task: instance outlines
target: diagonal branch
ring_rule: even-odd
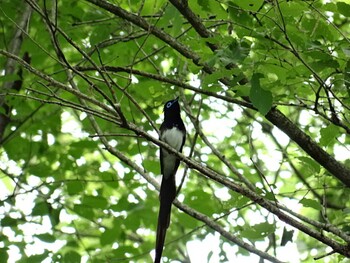
[[[281,220],[294,227],[325,244],[333,248],[333,250],[345,256],[350,256],[350,252],[347,246],[340,243],[314,229],[313,229],[286,213],[276,206],[276,204],[265,199],[249,189],[231,181],[229,178],[219,174],[208,167],[203,166],[199,163],[179,153],[167,144],[157,139],[133,123],[128,123],[127,128],[134,133],[163,148],[174,154],[190,167],[196,170],[204,176],[218,183],[223,185],[229,189],[246,197],[263,207],[275,215]],[[76,90],[57,81],[37,70],[21,59],[5,51],[0,50],[0,54],[1,54],[16,60],[19,63],[26,69],[35,75],[47,81],[54,86],[65,90],[84,100],[94,104],[109,113],[115,115],[115,110],[96,100]],[[107,150],[121,158],[113,147],[108,145]],[[120,126],[121,122],[116,119],[109,120]],[[131,165],[133,164],[130,159],[126,164]],[[138,169],[135,171],[139,172],[142,170]],[[271,117],[279,117],[273,115]]]
[[[175,38],[166,33],[162,30],[150,24],[147,20],[140,16],[131,13],[125,10],[120,7],[109,2],[105,0],[85,0],[95,5],[100,7],[105,10],[134,24],[140,27],[149,32],[166,43],[177,51],[182,55],[187,58],[192,60],[196,65],[202,66],[205,71],[209,73],[213,72],[212,68],[205,64],[200,61],[201,57],[194,52],[188,47],[182,44]]]
[[[305,133],[277,109],[273,109],[265,116],[268,120],[282,131],[287,135],[295,142],[307,153],[316,161],[325,168],[347,186],[350,187],[350,169],[338,161],[332,156],[325,151],[314,141]]]
[[[287,135],[295,142],[316,161],[347,186],[350,186],[350,169],[340,163],[332,156],[325,151],[314,141],[295,124],[289,120],[286,116],[274,107],[265,117],[267,119]],[[203,90],[184,83],[178,80],[169,78],[155,74],[145,72],[138,70],[119,67],[114,67],[106,66],[104,69],[116,72],[120,71],[127,72],[147,77],[171,84],[206,95],[211,96],[233,103],[249,108],[254,109],[250,103],[227,96],[220,95],[214,92]],[[79,67],[78,70],[94,70],[94,68]]]
[[[116,115],[116,112],[111,108],[106,105],[102,102],[69,86],[62,83],[47,75],[33,67],[26,62],[22,59],[4,50],[0,50],[0,55],[3,55],[16,61],[25,69],[30,72],[34,75],[46,81],[50,85],[64,90],[75,95],[75,96],[93,104],[99,107],[112,115]],[[114,121],[118,124],[122,123],[118,117],[114,117],[114,119],[109,121]]]
[[[295,142],[316,161],[347,186],[350,187],[350,169],[344,165],[335,160],[336,159],[325,151],[295,124],[288,119],[284,114],[275,108],[273,108],[265,117],[272,123],[287,135]],[[172,4],[177,8],[194,27],[201,37],[207,38],[211,34],[203,29],[204,25],[199,25],[201,24],[200,20],[193,17],[193,13],[185,1],[175,0],[171,0]],[[316,79],[321,85],[325,86],[325,85],[321,78],[317,75],[315,71],[304,62],[295,49],[289,50],[300,59],[308,69],[312,72]],[[226,79],[222,79],[221,82],[230,87],[230,83]]]
[[[248,251],[257,255],[272,262],[281,263],[281,261],[267,253],[258,249],[254,246],[245,242],[244,241],[228,231],[222,226],[209,217],[182,203],[176,199],[174,202],[174,205],[187,214],[203,222],[211,228],[219,233],[230,241],[247,250]],[[145,178],[147,182],[151,184],[159,190],[160,188],[159,184],[147,173],[139,166],[114,147],[111,147],[106,139],[101,135],[101,140],[104,145],[109,152],[120,159],[123,162],[132,168]],[[97,134],[103,134],[99,127],[95,120],[91,116],[90,120]],[[161,143],[166,145],[174,151],[170,146],[165,143]],[[156,141],[161,142],[161,141],[155,139]]]

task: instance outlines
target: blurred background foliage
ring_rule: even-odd
[[[0,45],[2,52],[0,57],[2,89],[1,114],[10,118],[1,140],[0,161],[0,262],[152,262],[158,206],[158,192],[145,174],[160,181],[158,147],[147,138],[122,125],[118,107],[126,119],[155,138],[162,119],[163,103],[179,95],[188,135],[184,153],[202,166],[210,168],[229,179],[251,189],[262,198],[287,207],[300,216],[337,227],[345,236],[349,230],[349,189],[263,116],[275,107],[339,162],[349,167],[350,99],[349,81],[350,59],[350,1],[256,1],[242,0],[190,1],[182,10],[191,10],[204,28],[200,29],[174,5],[165,0],[149,1],[12,1],[2,0],[0,10]],[[347,262],[343,255],[337,253],[322,257],[333,250],[317,239],[294,228],[248,198],[202,175],[195,169],[183,165],[178,172],[177,182],[187,175],[178,197],[181,202],[206,216],[240,239],[282,261],[295,262],[310,262],[317,256],[320,262]],[[209,263],[248,259],[258,263],[259,257],[238,246],[199,220],[173,207],[163,262],[202,262],[189,246],[194,240]],[[21,58],[28,54],[30,66],[42,74],[26,70],[17,59],[13,72],[7,66],[11,53]],[[25,28],[19,26],[27,4],[32,12]],[[113,4],[129,15],[117,17],[105,3]],[[323,233],[341,244],[347,244],[333,233]],[[107,145],[117,150],[125,159],[109,153]],[[204,38],[198,31],[206,29],[211,34]],[[22,81],[19,89],[13,89],[13,81]],[[18,52],[11,52],[14,43],[21,45]],[[321,227],[310,224],[310,228],[323,232]],[[214,237],[215,242],[205,247],[206,241]],[[15,32],[20,32],[21,38],[14,38]],[[148,31],[141,25],[149,25]]]

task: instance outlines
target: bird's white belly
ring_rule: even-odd
[[[180,130],[175,127],[171,128],[173,129],[169,129],[165,131],[164,131],[161,137],[161,140],[165,142],[174,148],[179,151],[182,145],[183,141],[183,134]],[[167,176],[173,173],[174,170],[177,157],[170,153],[166,150],[165,149],[161,149],[161,150],[163,154],[163,170],[164,176]]]
[[[177,127],[173,127],[172,129],[165,130],[162,135],[161,138],[161,140],[167,143],[174,148],[179,151],[181,147],[183,140],[183,134]]]

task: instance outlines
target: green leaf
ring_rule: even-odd
[[[32,215],[35,216],[43,216],[48,214],[49,213],[48,204],[45,202],[40,202],[36,203],[32,211]]]
[[[331,124],[326,127],[321,129],[320,132],[321,135],[320,144],[324,146],[328,146],[331,142],[335,142],[339,134],[339,127],[333,124]]]
[[[275,230],[275,226],[266,222],[258,224],[246,228],[242,231],[241,232],[241,236],[246,238],[256,240],[260,240],[265,237],[274,232]]]
[[[304,207],[308,207],[313,208],[319,211],[323,208],[322,207],[319,202],[312,199],[302,198],[304,199],[302,199],[298,202],[304,206]]]
[[[294,18],[299,16],[308,10],[304,4],[303,5],[302,1],[283,1],[285,2],[281,2],[279,7],[284,17],[290,16]]]
[[[338,12],[345,16],[346,17],[350,17],[350,5],[346,3],[342,2],[337,2],[337,4]]]
[[[225,19],[227,18],[227,14],[221,3],[217,1],[205,0],[196,0],[192,1],[188,1],[188,3],[191,9],[198,15],[203,17],[207,17],[213,15],[215,15],[215,19]]]
[[[263,223],[257,224],[253,226],[254,229],[259,232],[263,234],[262,235],[266,236],[275,231],[275,225],[273,224],[267,223],[269,222],[265,222]]]
[[[289,241],[292,242],[294,231],[295,230],[291,230],[289,231],[285,228],[287,227],[284,227],[282,236],[281,241],[281,246],[285,246]]]
[[[0,182],[3,191],[0,203],[0,227],[11,229],[8,235],[0,235],[0,261],[11,261],[4,248],[13,246],[22,258],[19,262],[112,262],[117,261],[152,262],[150,252],[154,247],[159,202],[158,193],[147,179],[159,177],[159,148],[142,135],[147,133],[155,137],[163,120],[162,103],[181,94],[181,115],[186,125],[188,136],[183,152],[200,165],[213,169],[230,181],[250,187],[258,197],[275,204],[274,193],[284,197],[278,200],[283,206],[306,197],[316,201],[303,200],[298,215],[320,220],[317,199],[306,194],[313,189],[321,189],[325,183],[328,207],[350,207],[350,189],[339,188],[339,181],[309,156],[277,131],[282,122],[271,126],[263,116],[274,105],[303,132],[332,154],[339,155],[339,149],[349,146],[349,136],[313,111],[319,78],[331,86],[331,99],[342,123],[346,125],[350,117],[350,89],[349,0],[327,1],[279,1],[257,0],[202,0],[184,1],[204,27],[193,27],[193,23],[168,1],[113,0],[109,2],[130,13],[134,21],[147,21],[149,27],[123,19],[88,1],[57,1],[59,13],[55,18],[62,31],[57,40],[65,58],[64,63],[59,63],[57,53],[47,30],[46,20],[37,15],[32,16],[27,26],[31,36],[22,38],[19,57],[27,50],[32,58],[30,65],[41,74],[26,70],[14,59],[14,74],[0,77],[0,82],[15,80],[19,68],[23,68],[23,87],[15,97],[5,95],[4,99],[12,109],[10,122],[4,131],[0,161]],[[294,239],[288,225],[275,216],[275,221],[249,198],[230,190],[226,184],[217,184],[214,177],[205,178],[197,173],[195,167],[189,167],[184,184],[179,195],[180,200],[212,218],[221,218],[216,222],[239,236],[262,251],[269,246],[273,233],[279,234],[283,244]],[[179,254],[190,240],[204,241],[215,232],[173,205],[164,256],[166,262],[185,261]],[[0,41],[6,50],[10,49],[21,14],[22,0],[1,1]],[[304,233],[301,246],[292,247],[295,261],[312,262],[314,254],[324,255],[323,244]],[[229,242],[219,234],[212,246],[220,250],[204,254],[204,261],[229,262],[227,246]],[[327,214],[330,221],[345,233],[350,232],[350,209],[330,209]],[[272,192],[264,187],[251,156],[250,139],[259,158],[259,168],[266,173]],[[260,113],[255,113],[246,107],[228,102],[227,97],[249,100]],[[42,243],[44,254],[29,257],[25,253],[27,248]],[[326,93],[320,91],[320,112],[330,115]],[[207,145],[191,121],[200,122],[212,145]],[[39,234],[33,241],[22,237],[32,234],[27,224],[35,222]],[[38,1],[39,8],[55,9],[55,1]],[[233,254],[249,259],[251,252],[239,247]],[[55,239],[65,241],[65,245],[51,251]],[[176,180],[179,185],[185,165],[181,164]],[[131,125],[121,124],[119,108]],[[330,262],[336,262],[340,255],[336,253],[327,257]],[[4,68],[9,57],[0,55],[0,63]],[[211,34],[207,39],[201,36],[206,29]],[[141,176],[135,166],[142,169],[148,177]],[[145,133],[135,133],[134,127],[140,127]],[[24,207],[21,200],[34,202]],[[161,40],[160,30],[168,38]],[[303,178],[294,175],[297,168]],[[350,160],[343,160],[345,166],[350,165]],[[273,132],[272,140],[265,131]],[[255,125],[264,127],[260,133]],[[187,84],[198,89],[186,89]],[[111,151],[106,142],[118,152]],[[98,132],[99,136],[86,137]],[[224,77],[226,85],[219,83]],[[329,235],[336,242],[337,237]]]
[[[80,181],[70,181],[66,183],[67,190],[69,195],[74,195],[80,193],[84,190],[84,183]]]
[[[7,251],[7,248],[0,248],[0,263],[7,263],[9,258]]]
[[[32,166],[28,169],[30,173],[39,177],[47,177],[51,169],[50,168],[45,162],[41,162],[37,164]]]
[[[107,208],[108,204],[108,203],[107,199],[101,196],[94,196],[84,195],[84,196],[82,200],[82,204],[90,207],[95,208],[103,209]]]
[[[18,136],[16,137],[5,144],[4,147],[5,150],[10,159],[16,160],[25,159],[28,157],[28,152],[30,151],[31,147],[31,143],[26,139],[25,139]],[[19,148],[18,146],[20,145],[21,147]]]
[[[251,79],[251,83],[250,98],[252,102],[254,107],[256,107],[258,110],[262,115],[266,115],[268,113],[272,106],[272,93],[269,91],[264,90],[260,85],[260,80],[263,76],[263,75],[259,73],[255,73],[252,77]]]
[[[159,25],[159,27],[163,27],[166,28],[170,26],[168,25],[172,25],[171,30],[172,33],[176,35],[180,33],[182,29],[182,26],[183,20],[179,13],[178,13],[176,8],[172,5],[169,5],[165,10],[164,14],[162,17],[162,18],[157,25]],[[149,81],[149,79],[145,79],[145,81]]]
[[[59,218],[61,210],[62,209],[52,209],[48,212],[50,212],[49,215],[50,220],[52,227],[55,227],[60,222]]]
[[[266,192],[264,196],[265,198],[272,201],[276,201],[276,197],[274,193],[272,192]]]
[[[213,251],[210,251],[207,256],[207,262],[210,262],[210,258],[211,259],[213,255]]]
[[[245,40],[239,41],[235,39],[229,38],[225,38],[224,41],[229,43],[227,45],[223,46],[224,47],[216,52],[216,56],[219,60],[224,66],[231,64],[241,63],[248,55],[250,50],[251,43]]]
[[[297,46],[301,48],[305,48],[306,44],[308,43],[308,39],[305,39],[305,34],[299,31],[301,30],[297,28],[293,25],[287,24],[286,27],[287,33],[288,31],[288,36]],[[304,67],[303,70],[305,70]],[[279,32],[278,30],[277,32]]]
[[[18,220],[16,219],[14,219],[8,216],[6,216],[0,220],[0,224],[2,227],[9,226],[11,227],[19,225],[18,224]]]
[[[285,68],[281,65],[276,64],[279,62],[272,60],[271,61],[267,61],[259,66],[259,71],[260,71],[270,79],[269,75],[273,75],[277,77],[276,78],[282,82],[285,82],[288,74],[290,74],[290,70]]]
[[[85,218],[90,220],[94,220],[95,214],[92,208],[85,205],[76,204],[75,206],[74,204],[73,210],[75,213]]]
[[[16,74],[6,74],[8,75],[4,75],[0,76],[0,82],[5,83],[3,82],[14,81],[18,80],[21,78]],[[12,93],[15,90],[11,90]]]
[[[41,235],[36,235],[37,238],[45,242],[52,243],[56,241],[56,238],[53,236],[49,234],[39,234]]]
[[[264,1],[262,0],[235,0],[234,3],[235,3],[239,6],[245,10],[254,11],[258,11],[258,9],[262,6]]]
[[[65,263],[76,263],[81,262],[81,258],[80,254],[76,253],[78,252],[72,251],[70,251],[64,255],[63,260],[62,262]]]
[[[297,157],[302,164],[303,165],[305,165],[311,172],[312,173],[316,173],[317,175],[320,171],[320,165],[312,159],[308,157],[304,156],[299,156],[301,157]]]
[[[24,263],[32,263],[43,262],[48,256],[48,252],[46,252],[46,253],[38,255],[34,255],[24,259],[23,260]]]
[[[105,229],[105,232],[102,233],[100,240],[102,246],[103,246],[114,243],[117,239],[117,238],[120,233],[120,225],[115,225],[114,228],[110,229]]]
[[[350,98],[350,60],[348,60],[345,67],[344,72],[344,80],[345,86],[347,90],[348,95]]]
[[[95,28],[91,33],[90,40],[92,45],[95,45],[99,43],[104,40],[108,39],[112,31],[109,26],[102,26],[97,27],[93,27]]]
[[[187,204],[190,206],[195,208],[195,209],[208,215],[212,214],[215,210],[215,208],[213,204],[211,205],[205,202],[202,201],[210,199],[212,195],[209,193],[198,189],[196,190],[191,192],[186,200]]]
[[[184,213],[180,213],[177,217],[177,218],[179,225],[183,226],[190,229],[194,229],[199,226],[198,225],[199,222],[193,218],[188,215]]]
[[[313,69],[317,71],[321,71],[328,68],[332,68],[336,69],[340,66],[339,65],[338,61],[331,59],[333,60],[324,60],[326,61],[321,60],[315,61],[311,63],[310,64],[310,65]]]
[[[5,108],[1,107],[0,108],[0,114],[6,114],[6,112]]]
[[[203,89],[207,89],[211,91],[221,91],[223,86],[219,85],[219,80],[222,78],[226,77],[230,77],[236,73],[237,73],[237,70],[235,69],[228,70],[226,69],[221,69],[213,73],[205,75],[202,80],[202,87]]]
[[[77,142],[75,142],[70,145],[69,154],[71,154],[73,157],[77,159],[81,157],[82,155],[83,150],[87,150],[91,149],[92,150],[97,148],[97,143],[93,141],[86,139],[85,140],[81,140]]]
[[[209,7],[210,6],[209,3],[210,0],[197,0],[198,5],[201,6],[202,9],[209,12],[211,11]]]

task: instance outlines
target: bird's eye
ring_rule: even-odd
[[[166,105],[166,108],[170,108],[172,106],[172,102],[168,102]]]

